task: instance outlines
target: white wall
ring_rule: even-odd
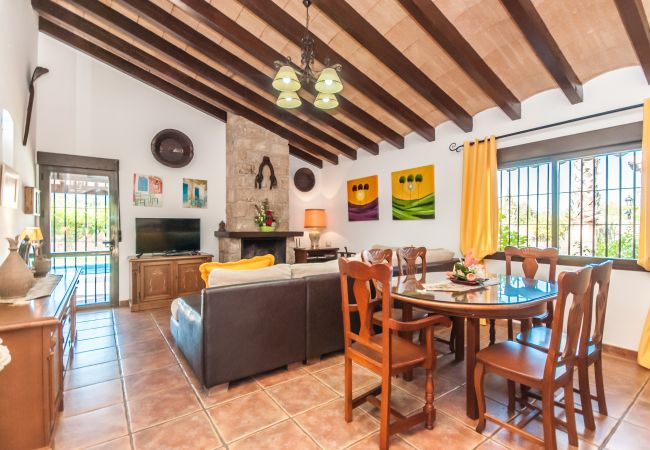
[[[37,135],[37,150],[42,151],[118,159],[120,163],[120,193],[122,242],[119,246],[120,274],[120,300],[129,299],[129,280],[128,257],[135,254],[135,217],[188,217],[201,219],[201,236],[202,250],[217,255],[218,245],[213,233],[221,220],[225,220],[225,124],[49,37],[41,34],[39,38],[39,64],[50,69],[50,73],[39,81],[36,108],[40,125]],[[157,162],[151,154],[150,143],[155,134],[165,128],[176,128],[188,135],[194,144],[194,158],[190,164],[180,169],[169,168]],[[135,207],[132,203],[132,181],[134,173],[160,176],[163,180],[163,207]],[[182,178],[208,179],[208,209],[182,208]]]
[[[34,152],[33,146],[36,124],[33,119],[29,140],[26,146],[22,146],[22,140],[28,97],[28,85],[37,60],[37,20],[29,1],[0,0],[0,113],[5,108],[13,118],[13,151],[0,151],[0,162],[10,166],[20,174],[21,186],[18,209],[0,207],[0,238],[16,236],[25,226],[34,226],[35,217],[23,214],[22,186],[34,186],[35,180]],[[0,263],[4,260],[8,252],[7,242],[3,240],[0,244]]]
[[[513,122],[497,108],[484,111],[474,116],[474,132],[465,134],[448,121],[436,128],[436,141],[428,142],[414,134],[407,136],[405,148],[398,150],[385,143],[380,144],[380,156],[372,156],[360,149],[357,162],[341,157],[338,166],[328,164],[321,170],[315,170],[316,186],[310,193],[301,193],[291,184],[290,200],[291,214],[291,229],[301,230],[304,208],[323,208],[327,209],[328,231],[323,233],[321,241],[358,251],[373,244],[398,245],[416,244],[431,247],[444,247],[457,252],[459,245],[462,153],[449,152],[448,147],[451,142],[461,143],[466,140],[507,133],[638,103],[650,95],[650,87],[639,67],[630,67],[606,73],[584,84],[584,102],[572,106],[559,89],[543,92],[522,102],[522,119]],[[639,295],[650,291],[650,273],[615,271],[612,282],[605,336],[606,343],[630,349],[637,349],[642,328],[650,302],[650,294]],[[436,219],[417,221],[393,221],[391,211],[390,172],[433,163],[435,168]],[[347,222],[346,180],[371,175],[379,175],[379,199],[380,217],[379,221]],[[498,144],[500,148],[642,120],[641,108],[626,112],[500,140]],[[292,156],[291,161],[291,177],[299,167],[311,167]]]

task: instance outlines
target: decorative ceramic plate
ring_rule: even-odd
[[[156,160],[161,163],[169,167],[176,168],[180,168],[186,166],[192,160],[194,152],[192,143],[188,136],[178,130],[170,129],[165,129],[155,135],[151,143],[151,150]]]
[[[308,168],[301,168],[297,170],[294,176],[294,184],[299,191],[304,192],[309,192],[314,187],[315,183],[315,178],[314,174],[312,170]]]
[[[482,279],[478,279],[474,281],[462,280],[454,277],[450,277],[449,280],[454,283],[463,285],[472,286],[476,286],[482,284]]]

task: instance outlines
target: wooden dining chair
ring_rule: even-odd
[[[547,449],[557,449],[555,424],[563,424],[568,432],[570,445],[578,446],[573,393],[573,370],[577,360],[576,352],[585,315],[584,310],[588,308],[590,281],[592,271],[591,267],[586,267],[576,272],[564,272],[560,274],[555,312],[551,326],[551,338],[548,353],[513,341],[505,341],[486,348],[476,353],[477,362],[475,368],[475,386],[478,404],[479,420],[476,430],[482,433],[488,420],[543,446]],[[543,440],[522,429],[529,421],[525,420],[521,428],[486,413],[486,406],[483,382],[485,373],[493,373],[505,378],[511,383],[519,383],[541,392],[542,404],[541,410],[543,421],[544,436]],[[555,392],[559,389],[564,389],[566,414],[566,423],[555,417]],[[567,331],[564,341],[562,337],[567,301],[570,295],[571,299],[567,321]],[[509,400],[509,411],[514,409],[511,398]],[[527,407],[539,410],[540,408],[530,403]]]
[[[579,385],[579,389],[573,389],[581,396],[581,408],[575,410],[583,414],[585,427],[592,430],[596,429],[591,399],[597,400],[599,414],[607,415],[607,409],[602,368],[602,344],[608,295],[613,263],[611,260],[598,264],[590,265],[592,269],[589,300],[586,305],[584,324],[581,334],[577,362]],[[547,327],[534,327],[528,331],[517,335],[516,342],[547,352],[550,346],[552,333]],[[594,365],[596,392],[595,396],[591,394],[590,389],[588,370],[590,365]],[[597,295],[593,296],[597,289]]]
[[[522,259],[522,270],[526,278],[534,278],[539,268],[539,260],[544,259],[549,261],[549,269],[548,282],[555,282],[557,266],[559,255],[558,249],[554,248],[541,249],[532,247],[520,248],[508,246],[504,250],[506,265],[506,275],[512,275],[512,257],[518,257]],[[547,303],[547,313],[539,316],[533,319],[535,324],[543,323],[550,328],[553,317],[553,302]],[[496,337],[495,320],[490,319],[490,346],[495,343]],[[507,319],[508,336],[508,340],[514,340],[513,319]],[[527,319],[525,323],[522,320],[522,326],[527,329]]]
[[[380,408],[380,449],[388,449],[390,436],[403,431],[421,422],[425,422],[427,428],[432,430],[435,417],[433,379],[436,357],[433,345],[433,327],[447,321],[446,317],[434,315],[410,322],[397,321],[391,318],[391,287],[392,267],[386,263],[374,264],[358,261],[349,261],[345,258],[340,258],[339,266],[342,294],[342,305],[344,329],[345,355],[345,379],[344,398],[345,420],[350,423],[353,418],[353,409],[366,401]],[[426,371],[425,394],[425,404],[422,411],[407,417],[390,407],[392,376],[411,370],[416,367],[423,367]],[[353,361],[381,376],[381,385],[352,399],[352,379]],[[425,345],[418,345],[399,336],[397,332],[412,332],[424,329]],[[380,303],[382,307],[383,319],[383,328],[381,333],[374,334],[372,321],[373,311]],[[350,328],[350,313],[358,314],[360,323],[359,333],[354,333]],[[370,288],[370,283],[381,286],[381,291],[373,297]],[[352,280],[355,303],[349,298],[348,279]],[[391,422],[391,415],[395,417],[395,421]]]

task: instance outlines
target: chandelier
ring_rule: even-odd
[[[304,86],[312,85],[317,94],[313,104],[320,109],[335,109],[339,104],[336,94],[342,90],[343,86],[338,74],[343,67],[339,64],[329,65],[329,57],[324,60],[325,67],[319,74],[315,73],[313,67],[315,58],[313,49],[314,41],[309,32],[309,7],[313,1],[303,0],[303,4],[306,8],[306,18],[305,33],[301,40],[301,68],[294,69],[291,62],[291,58],[287,56],[286,61],[275,61],[274,65],[278,71],[272,83],[273,88],[281,92],[275,102],[280,107],[289,109],[299,107],[302,102],[297,92]]]

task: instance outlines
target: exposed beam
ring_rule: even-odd
[[[369,98],[424,138],[432,142],[435,138],[435,128],[416,113],[398,100],[362,71],[356,68],[354,64],[332,49],[325,43],[312,33],[311,35],[314,41],[314,51],[320,62],[326,59],[343,65],[342,76],[345,82],[349,83]],[[237,0],[245,7],[278,31],[297,46],[301,46],[301,40],[304,35],[304,24],[296,20],[282,8],[273,2],[261,2],[257,0]],[[176,4],[180,0],[173,0]],[[403,148],[403,139],[402,144],[399,148]]]
[[[549,72],[572,104],[583,102],[582,84],[567,60],[536,9],[531,0],[500,0]]]
[[[643,4],[642,0],[615,0],[618,11],[630,39],[632,43],[647,80],[650,82],[650,28],[648,20]]]
[[[254,84],[259,88],[276,96],[277,92],[271,86],[272,78],[267,75],[237,56],[231,53],[184,22],[170,14],[160,7],[151,2],[139,0],[120,0],[119,3],[129,7],[138,14],[144,16],[160,25],[167,31],[186,44],[201,52],[216,62],[226,67],[239,76]],[[335,129],[356,143],[364,142],[368,138],[358,131],[335,118],[327,112],[317,108],[306,100],[302,103],[306,106],[300,110],[312,119]],[[348,114],[349,117],[357,121],[363,116],[370,116],[359,108],[353,108],[354,113],[359,115]],[[354,159],[357,154],[351,155],[346,152],[345,155]],[[339,110],[344,106],[342,101]]]
[[[489,66],[467,41],[463,36],[436,5],[430,0],[399,0],[402,6],[410,15],[447,53],[472,79],[512,120],[521,118],[521,106],[520,102],[494,71]]]
[[[148,74],[151,81],[165,83],[160,90],[173,96],[174,90],[169,90],[170,86],[176,89],[183,90],[151,73],[132,64],[117,55],[94,44],[80,36],[56,24],[51,20],[64,21],[69,19],[68,14],[75,14],[68,12],[50,18],[47,9],[49,1],[34,0],[33,2],[41,14],[39,26],[42,31],[113,67],[126,73],[142,81],[141,74]],[[270,120],[249,109],[237,104],[211,88],[195,80],[154,57],[148,55],[147,61],[154,69],[159,70],[170,78],[188,82],[191,88],[201,94],[211,98],[221,96],[223,103],[235,103],[232,110],[255,123],[291,141],[295,148],[296,145],[314,152],[336,164],[339,160],[335,155],[322,149],[303,138],[287,130]],[[185,100],[197,108],[209,114],[213,105],[188,92],[184,91]],[[115,38],[123,43],[116,45],[119,52],[132,51],[131,56],[136,59],[140,60],[145,52],[132,46],[119,38]],[[79,18],[89,26],[80,23],[78,30],[86,33],[85,29],[89,29],[94,37],[92,28],[96,25]],[[312,155],[312,159],[319,159]]]
[[[39,20],[39,30],[78,49],[83,52],[144,83],[191,106],[223,122],[226,122],[227,112],[210,103],[193,95],[186,91],[115,55],[69,32],[48,20],[41,17]]]
[[[473,122],[472,117],[444,91],[402,53],[396,48],[378,31],[357,12],[346,0],[318,0],[314,5],[328,16],[384,64],[462,129],[467,132],[472,130]]]
[[[277,51],[208,3],[204,0],[173,1],[178,7],[196,20],[224,36],[236,45],[253,55],[272,69],[275,60],[284,60],[285,56]],[[340,106],[362,121],[362,125],[374,133],[386,138],[396,137],[403,142],[404,138],[374,118],[367,121],[363,119],[371,116],[346,99],[343,95],[339,95]],[[379,148],[377,143],[363,136],[359,136],[360,140],[356,142],[363,148],[376,156],[379,152]],[[310,104],[309,106],[305,105],[309,109],[314,107]]]
[[[72,0],[71,1],[94,15],[107,21],[141,42],[154,48],[163,53],[188,69],[235,93],[257,108],[294,126],[304,132],[316,130],[316,128],[284,110],[278,111],[274,104],[255,92],[238,83],[202,61],[185,52],[159,36],[109,7],[95,1],[87,2]],[[322,156],[334,164],[338,162],[336,155],[316,145],[294,133],[295,137],[291,139],[283,136],[308,151]],[[322,131],[317,134],[325,139],[321,142],[332,143],[339,142]],[[260,115],[266,120],[276,128],[280,125]],[[33,5],[47,3],[40,0],[33,0]],[[87,3],[90,8],[85,8]]]
[[[306,162],[316,166],[322,169],[322,162],[320,159],[316,158],[312,155],[290,144],[289,145],[289,149],[290,155],[294,156]]]

